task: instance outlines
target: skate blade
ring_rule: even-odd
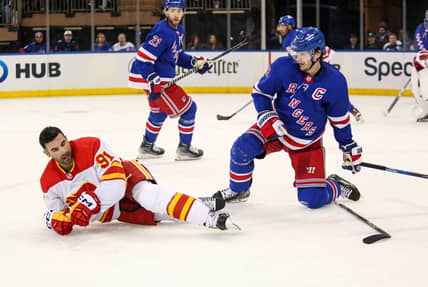
[[[242,231],[241,227],[237,224],[235,222],[231,221],[230,217],[226,222],[226,230],[235,230]]]
[[[175,159],[175,161],[185,161],[198,160],[202,158],[203,157],[193,157],[181,156],[177,156]]]
[[[159,158],[163,156],[163,153],[162,155],[146,154],[141,154],[137,155],[136,159],[138,160],[151,159]]]

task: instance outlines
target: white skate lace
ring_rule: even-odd
[[[348,198],[349,198],[350,194],[352,193],[352,189],[351,189],[346,186],[341,185],[341,188],[343,197]]]
[[[218,215],[217,214],[213,212],[209,212],[207,217],[204,223],[204,227],[205,226],[209,228],[216,228],[216,224],[218,219]]]

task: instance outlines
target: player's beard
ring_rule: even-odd
[[[168,19],[170,25],[174,27],[175,28],[177,28],[181,21],[181,18],[179,17],[172,17]]]
[[[73,161],[73,155],[71,151],[67,151],[69,152],[65,152],[63,155],[62,154],[58,160],[57,160],[61,167],[68,170],[72,167]]]

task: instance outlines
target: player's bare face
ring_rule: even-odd
[[[170,9],[169,7],[166,13],[166,14],[169,24],[175,28],[177,28],[181,21],[184,15],[184,12],[182,8],[172,7]]]
[[[277,31],[282,35],[280,36],[284,36],[287,35],[289,31],[287,25],[283,24],[281,24],[277,26]]]
[[[312,63],[311,58],[311,54],[309,51],[297,52],[293,52],[292,50],[291,55],[299,66],[300,70],[304,72],[308,71],[311,67]]]
[[[45,145],[45,153],[49,156],[53,158],[60,166],[66,170],[70,170],[73,165],[73,156],[71,147],[69,142],[66,137],[62,134],[58,134],[56,138],[50,142]]]

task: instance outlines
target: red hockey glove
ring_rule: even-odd
[[[203,74],[210,70],[213,66],[212,61],[209,61],[209,60],[202,57],[196,58],[198,57],[193,57],[191,61],[191,63],[194,68],[199,74]]]
[[[77,201],[70,209],[70,214],[71,222],[76,225],[85,226],[89,225],[90,219],[93,214],[97,214],[100,210],[100,201],[96,195],[96,194],[90,191],[87,191],[82,193],[79,197]]]
[[[360,165],[362,161],[361,155],[362,153],[362,149],[354,140],[350,143],[345,145],[340,146],[343,152],[343,159],[342,168],[344,169],[351,170],[353,174],[357,173],[361,170],[361,166]]]
[[[278,114],[274,111],[263,111],[258,114],[257,124],[261,131],[265,139],[270,139],[273,135],[284,136],[285,134],[285,129],[286,131],[284,124],[279,118]]]
[[[157,73],[153,72],[147,78],[147,80],[150,84],[151,91],[149,95],[149,97],[151,100],[155,100],[159,98],[161,95],[162,91],[161,80]]]
[[[52,210],[47,211],[44,216],[46,221],[46,224],[49,229],[52,229],[57,233],[61,235],[68,235],[72,230],[73,225],[69,216],[69,209],[65,209],[67,210],[62,210],[58,211]]]

